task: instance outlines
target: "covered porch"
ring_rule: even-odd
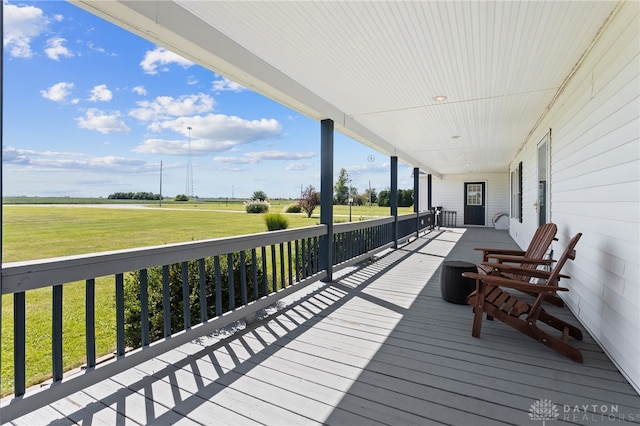
[[[337,272],[330,283],[316,283],[277,302],[278,310],[246,326],[240,324],[233,335],[220,334],[199,338],[12,421],[13,424],[311,424],[529,424],[534,403],[542,399],[556,405],[559,423],[583,424],[619,422],[627,424],[640,422],[640,397],[586,331],[584,341],[575,343],[584,355],[585,364],[577,364],[499,322],[485,320],[481,339],[471,337],[472,307],[447,303],[440,297],[439,268],[445,259],[479,262],[481,256],[472,247],[489,246],[518,248],[507,232],[484,228],[441,228],[424,233],[406,245],[378,254],[375,259]],[[548,306],[548,310],[579,326],[567,308]]]

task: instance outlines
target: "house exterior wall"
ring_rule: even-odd
[[[511,219],[510,232],[520,247],[526,247],[538,224],[534,204],[537,196],[537,144],[551,128],[550,151],[551,178],[550,183],[551,221],[558,225],[557,254],[561,251],[573,235],[580,231],[584,235],[576,247],[577,259],[564,267],[572,279],[561,282],[572,290],[563,296],[569,307],[614,361],[636,389],[640,391],[640,234],[640,46],[640,3],[630,1],[623,4],[599,38],[565,88],[510,166],[511,171],[523,162],[523,222]]]
[[[443,175],[441,179],[432,177],[432,207],[442,206],[444,210],[457,212],[456,219],[456,226],[464,226],[464,212],[465,182],[485,182],[485,202],[486,209],[485,226],[493,226],[492,219],[497,213],[509,213],[509,176],[506,169],[504,173],[478,173]],[[427,207],[427,178],[421,175],[420,188],[420,206]]]

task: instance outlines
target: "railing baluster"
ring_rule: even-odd
[[[86,308],[85,315],[86,354],[86,362],[87,368],[91,368],[95,367],[96,363],[95,327],[95,279],[87,279],[85,286],[85,304]]]
[[[307,257],[307,276],[311,276],[313,273],[313,262],[316,260],[312,258],[313,240],[314,239],[310,238],[308,239],[307,240],[307,251],[306,249]]]
[[[54,382],[62,381],[63,371],[63,327],[62,323],[63,311],[63,285],[54,285],[52,288],[52,378]]]
[[[313,237],[314,245],[313,250],[313,254],[312,259],[313,257],[312,266],[312,270],[311,274],[317,273],[318,272],[320,267],[319,265],[320,257],[319,259],[320,242],[320,238],[318,237]]]
[[[200,296],[199,300],[200,306],[200,315],[202,324],[208,320],[208,308],[206,294],[206,271],[205,258],[198,259],[199,275],[199,292]]]
[[[269,294],[268,287],[268,281],[267,264],[266,251],[266,247],[262,245],[261,249],[262,259],[263,282],[263,295],[267,295]]]
[[[214,264],[215,286],[215,308],[216,316],[220,316],[222,313],[222,292],[221,277],[220,264],[220,260],[219,256],[214,256]]]
[[[163,306],[163,329],[165,338],[171,336],[171,319],[170,296],[170,276],[169,265],[162,265],[162,284]]]
[[[254,300],[257,300],[259,297],[258,290],[259,292],[259,287],[257,271],[257,260],[256,258],[257,254],[255,248],[253,248],[252,251],[252,264],[253,284],[253,288]]]
[[[303,242],[303,251],[305,258],[304,268],[305,272],[305,277],[309,277],[312,273],[312,269],[311,248],[311,239],[304,239]],[[306,248],[304,247],[305,243],[306,241]]]
[[[227,263],[228,285],[229,310],[235,309],[235,285],[234,281],[233,260],[233,256],[230,252],[227,256]]]
[[[283,242],[279,244],[280,270],[280,276],[281,288],[285,288],[285,277],[286,279],[285,268],[284,247],[284,246]]]
[[[24,395],[26,388],[25,382],[26,374],[25,362],[26,356],[26,319],[25,296],[25,292],[18,292],[14,294],[14,392],[15,396],[19,396]]]
[[[118,358],[125,355],[125,317],[124,310],[125,312],[124,297],[124,281],[122,272],[115,275],[116,299],[116,350]]]
[[[141,343],[143,347],[148,346],[150,342],[149,331],[149,319],[148,296],[148,273],[147,269],[142,269],[139,271],[140,275],[140,295],[141,317]]]
[[[287,251],[288,257],[287,255],[288,275],[288,280],[289,284],[293,284],[294,283],[293,278],[293,268],[292,249],[292,245],[290,240],[288,243],[287,241]]]
[[[271,258],[272,280],[272,284],[273,286],[272,291],[275,292],[278,290],[277,283],[277,276],[276,255],[276,249],[275,245],[271,245],[270,248]]]
[[[189,277],[188,262],[182,262],[181,268],[182,270],[182,286],[183,308],[183,316],[184,330],[188,330],[191,326],[190,313],[190,292]]]
[[[301,246],[301,252],[300,250],[301,256],[300,254],[302,265],[301,263],[300,269],[302,277],[300,278],[306,278],[308,275],[308,264],[307,257],[306,244],[307,240],[308,239],[304,238],[300,240]]]
[[[295,281],[298,282],[300,281],[300,267],[299,263],[300,259],[299,240],[297,238],[295,241]]]
[[[248,301],[247,292],[247,288],[246,265],[246,254],[243,249],[240,253],[240,277],[241,295],[241,299],[242,305],[246,305]]]

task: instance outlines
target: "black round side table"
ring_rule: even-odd
[[[475,280],[468,278],[462,277],[462,272],[477,272],[476,264],[462,261],[444,261],[441,269],[440,282],[442,297],[445,301],[457,304],[466,304],[466,299],[475,289]]]

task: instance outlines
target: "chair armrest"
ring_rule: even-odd
[[[543,294],[554,294],[560,291],[569,291],[569,288],[548,285],[532,284],[499,276],[481,274],[470,272],[465,272],[461,274],[464,277],[483,281],[485,284],[509,288],[528,293]]]
[[[482,265],[484,270],[492,269],[498,272],[511,273],[509,274],[522,275],[529,276],[535,278],[541,278],[546,279],[552,273],[549,271],[537,269],[528,269],[515,266],[507,264],[503,264],[494,262],[482,262],[478,265]],[[572,278],[569,275],[560,273],[558,276],[560,278],[568,279]]]
[[[480,247],[478,248],[474,248],[474,250],[478,250],[482,251],[487,254],[500,254],[518,256],[518,255],[522,256],[527,252],[520,250],[511,249],[491,248],[484,248]]]
[[[533,269],[522,268],[522,267],[505,264],[501,264],[492,262],[482,262],[483,270],[487,271],[489,267],[494,271],[500,273],[504,273],[516,275],[524,276],[532,278],[538,278],[547,279],[551,274],[551,272],[545,270]]]
[[[549,265],[555,261],[551,259],[543,259],[527,258],[518,256],[506,255],[495,255],[489,254],[488,257],[492,259],[496,259],[500,263],[513,263],[526,264]]]
[[[523,256],[526,251],[509,249],[493,248],[486,248],[480,247],[478,248],[474,248],[474,250],[478,250],[483,252],[482,259],[483,261],[487,261],[489,256],[493,254],[509,255],[518,256]]]

